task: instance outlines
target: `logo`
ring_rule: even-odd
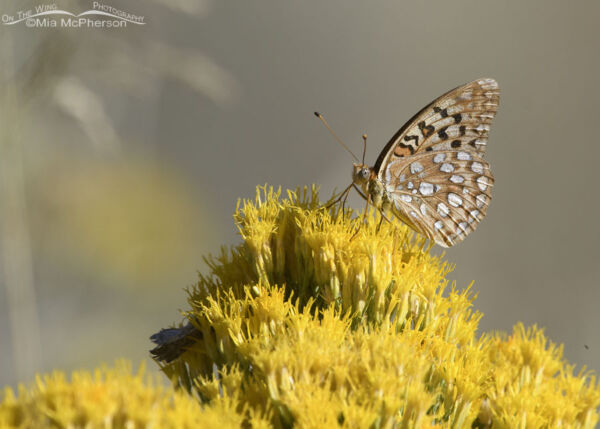
[[[59,9],[56,4],[41,4],[31,9],[17,11],[14,15],[4,14],[1,17],[2,24],[9,26],[20,24],[32,28],[124,28],[130,25],[145,25],[145,17],[133,14],[99,2],[93,1],[92,8],[77,14],[64,10]]]

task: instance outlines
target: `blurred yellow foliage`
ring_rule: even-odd
[[[56,371],[48,375],[38,376],[35,383],[29,390],[20,385],[17,394],[9,388],[5,389],[3,401],[0,405],[0,428],[159,428],[239,428],[244,420],[243,407],[232,397],[225,397],[203,406],[194,398],[186,394],[161,385],[160,381],[145,375],[143,364],[136,374],[132,374],[130,363],[121,361],[113,368],[104,367],[96,370],[92,373],[85,371],[74,372],[69,382],[64,372]],[[258,417],[252,417],[256,427],[267,427],[266,421]]]
[[[108,284],[135,285],[146,288],[165,284],[177,269],[184,269],[195,264],[198,250],[213,239],[207,217],[196,202],[196,197],[177,173],[143,157],[129,156],[122,160],[76,160],[68,158],[58,164],[42,185],[47,212],[43,220],[44,236],[55,234],[49,245],[54,247],[53,255],[65,255],[81,267],[87,267],[99,275],[108,276]]]
[[[98,427],[99,415],[113,424],[105,427],[124,427],[127,420],[143,426],[150,418],[161,419],[157,427],[168,427],[176,417],[182,419],[174,425],[209,421],[217,427],[236,426],[286,428],[290,427],[457,428],[522,428],[555,427],[594,428],[597,423],[600,392],[596,377],[583,370],[578,373],[562,358],[562,348],[548,341],[540,329],[516,325],[512,334],[475,334],[481,314],[472,310],[472,291],[449,288],[445,276],[452,268],[440,258],[430,254],[425,242],[403,225],[372,222],[364,223],[352,239],[361,221],[336,205],[329,209],[319,203],[316,188],[288,192],[285,199],[271,188],[261,187],[254,201],[242,201],[234,217],[244,242],[207,261],[210,269],[189,292],[188,326],[163,337],[155,351],[163,369],[179,391],[143,386],[138,376],[116,371],[101,383],[91,375],[80,374],[68,385],[62,376],[52,376],[29,391],[21,389],[18,399],[8,390],[0,407],[0,420],[15,425],[26,420],[53,423],[58,427],[81,426]],[[131,408],[115,398],[115,390],[131,399]],[[49,389],[51,379],[61,389]]]

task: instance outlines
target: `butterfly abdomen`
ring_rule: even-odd
[[[389,203],[389,199],[385,198],[386,194],[385,188],[383,184],[379,179],[375,178],[371,178],[367,185],[367,192],[370,197],[372,202],[374,206],[380,209],[384,209],[384,203]]]

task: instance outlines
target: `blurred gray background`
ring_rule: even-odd
[[[598,133],[600,3],[593,1],[570,2],[543,0],[523,2],[441,1],[277,1],[155,0],[146,2],[113,1],[107,4],[145,18],[146,25],[115,29],[47,29],[0,25],[1,112],[0,128],[0,386],[30,380],[34,371],[93,367],[116,358],[147,359],[150,333],[181,320],[178,310],[187,308],[183,289],[196,281],[196,270],[205,271],[201,256],[240,241],[231,219],[238,197],[252,198],[257,183],[290,188],[312,183],[321,184],[323,198],[349,184],[352,159],[332,138],[311,112],[321,110],[342,139],[360,153],[362,132],[369,135],[367,158],[371,164],[392,134],[422,106],[449,89],[479,77],[495,77],[501,85],[501,101],[486,154],[497,180],[488,216],[466,241],[445,253],[457,267],[452,277],[461,288],[474,281],[478,297],[474,307],[484,313],[480,331],[509,330],[518,322],[543,326],[551,340],[565,344],[565,356],[579,367],[600,368],[598,239],[600,232],[597,170],[600,148]],[[39,5],[33,1],[4,1],[0,16]],[[57,1],[56,6],[77,14],[91,8],[91,2]],[[361,210],[364,203],[354,196],[350,203]]]

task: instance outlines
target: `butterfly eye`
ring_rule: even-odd
[[[369,170],[367,168],[363,168],[360,172],[360,175],[365,179],[369,178],[370,174]]]

